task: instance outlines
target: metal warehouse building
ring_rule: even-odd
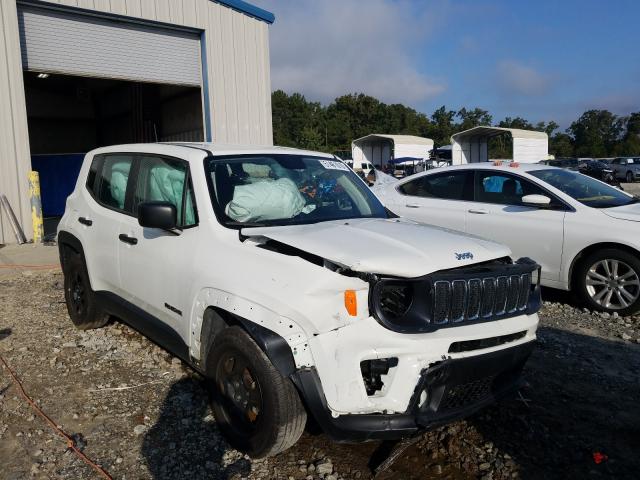
[[[40,172],[44,214],[52,216],[61,215],[66,197],[73,187],[84,153],[96,147],[119,143],[204,140],[222,143],[272,144],[268,26],[274,19],[272,14],[240,0],[0,0],[0,193],[5,194],[28,238],[32,235],[27,174],[32,168]],[[0,214],[0,243],[11,243],[14,238],[7,215],[3,210]]]

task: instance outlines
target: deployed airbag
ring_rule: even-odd
[[[266,220],[287,219],[292,218],[301,213],[305,208],[305,201],[294,182],[286,177],[276,180],[265,180],[246,185],[240,185],[235,187],[232,201],[226,206],[225,213],[232,219],[239,222],[252,222]]]

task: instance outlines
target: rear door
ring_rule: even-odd
[[[138,223],[137,214],[123,219],[119,226],[119,265],[122,288],[126,299],[161,321],[159,327],[174,337],[188,338],[189,293],[191,289],[190,272],[195,261],[194,248],[198,227],[197,213],[191,184],[188,163],[184,160],[152,154],[141,154],[136,162],[134,187],[131,193],[132,210],[137,213],[139,203],[150,201],[166,201],[176,206],[180,229],[173,233],[159,229],[142,227]],[[170,338],[159,340],[163,343],[175,340]]]
[[[469,205],[467,220],[467,232],[505,244],[511,248],[514,258],[529,257],[538,262],[542,267],[542,277],[555,281],[559,280],[564,237],[564,222],[567,206],[553,195],[527,179],[517,175],[496,170],[477,170],[475,177],[475,201]],[[522,204],[522,196],[536,193],[552,198],[550,208],[534,208]]]
[[[130,186],[130,175],[134,159],[134,155],[123,153],[98,155],[93,158],[86,186],[93,201],[82,202],[78,210],[76,220],[78,224],[79,232],[85,253],[85,257],[93,289],[110,291],[117,294],[121,292],[117,257],[118,251],[117,232],[122,220],[131,214],[125,202],[127,190]]]
[[[469,202],[473,200],[473,170],[456,170],[421,176],[402,183],[397,188],[397,194],[390,196],[394,205],[388,207],[395,213],[401,216],[425,223],[465,232],[466,224],[466,213],[469,207]]]

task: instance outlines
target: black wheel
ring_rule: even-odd
[[[622,250],[612,249],[604,249],[590,255],[581,262],[575,272],[575,284],[579,295],[586,306],[595,310],[612,313],[616,312],[620,315],[634,314],[640,310],[640,260],[635,256]]]
[[[630,170],[626,175],[626,182],[629,183],[633,183],[634,181],[634,176],[632,172]]]
[[[65,298],[68,311],[70,317],[75,326],[80,329],[85,330],[102,327],[108,322],[109,316],[98,307],[95,294],[91,287],[84,259],[80,254],[73,253],[66,256],[64,268],[64,284]]]
[[[255,458],[271,456],[286,450],[297,442],[303,432],[306,421],[306,413],[293,383],[279,373],[259,347],[240,327],[232,326],[225,329],[216,335],[206,362],[206,370],[212,401],[212,407],[217,424],[231,445]]]

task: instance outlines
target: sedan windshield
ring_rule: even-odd
[[[226,157],[210,157],[205,160],[205,169],[214,208],[219,220],[227,226],[267,226],[300,224],[342,219],[363,218],[386,218],[387,214],[383,206],[364,183],[341,161],[309,156],[270,154],[230,156]]]
[[[605,208],[614,207],[636,203],[638,200],[634,197],[620,190],[610,186],[592,178],[569,170],[553,169],[547,170],[537,170],[527,172],[531,175],[547,183],[573,198],[584,205],[595,208]]]

